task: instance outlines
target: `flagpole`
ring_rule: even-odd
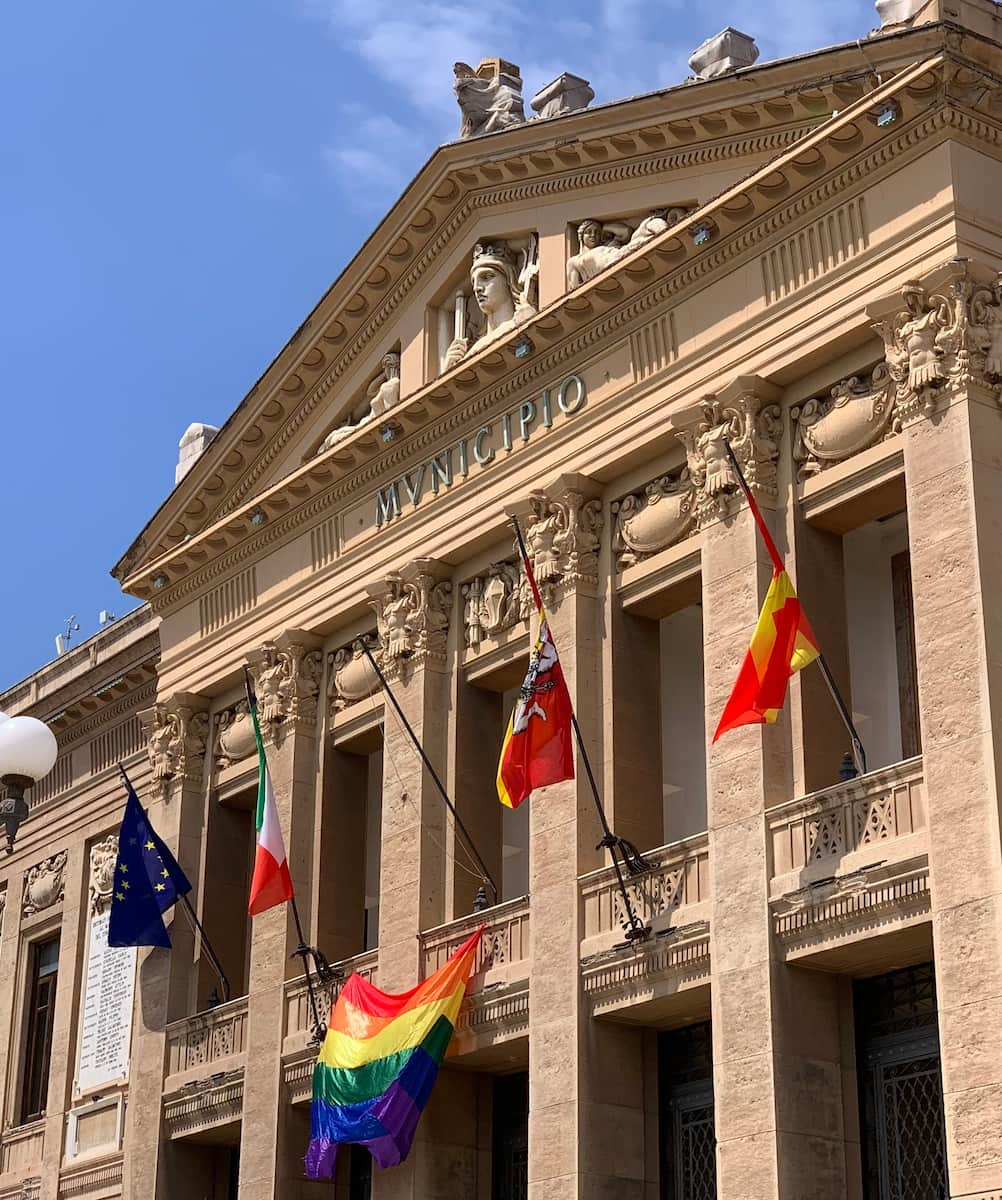
[[[851,716],[824,655],[819,648],[817,661],[833,701],[849,735],[852,756],[857,775],[866,775],[866,757],[864,748]],[[784,565],[728,439],[724,437],[723,441],[728,460],[748,504],[774,565],[783,570]]]
[[[184,906],[190,922],[201,937],[202,943],[206,949],[210,964],[220,983],[224,1002],[230,1000],[230,987],[228,979],[209,939],[186,893],[182,893],[179,897]],[[148,814],[140,801],[123,765],[120,761],[118,767],[126,786],[130,793],[136,796],[137,803],[148,825],[152,828]]]
[[[498,904],[499,892],[494,880],[434,767],[400,705],[385,675],[368,645],[364,637],[360,642],[366,657],[376,674],[398,717],[405,729],[465,840],[482,874],[482,881],[488,884],[493,894],[493,904]]]
[[[620,857],[631,875],[641,874],[650,869],[637,848],[626,839],[618,837],[610,828],[578,721],[571,700],[571,723],[604,835],[596,848],[609,850],[615,871],[618,887],[630,927],[623,929],[628,942],[645,939],[650,934],[650,926],[643,923],[637,915],[626,887]],[[511,522],[515,532],[522,562],[538,611],[541,615],[545,612],[520,525],[516,516],[512,514]]]

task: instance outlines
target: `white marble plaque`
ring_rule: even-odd
[[[106,910],[92,915],[84,996],[77,1089],[80,1094],[128,1077],[137,953],[135,948],[110,948],[107,943],[110,912]]]

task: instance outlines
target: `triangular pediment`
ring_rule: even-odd
[[[350,436],[343,454],[338,446],[317,457],[317,450],[334,426],[362,415],[385,379],[380,360],[393,349],[401,312],[427,301],[429,280],[447,270],[463,270],[485,214],[502,205],[509,227],[519,231],[528,222],[523,213],[589,188],[596,195],[665,179],[681,165],[747,164],[748,190],[736,185],[699,207],[722,237],[785,201],[796,188],[829,168],[828,151],[841,165],[871,144],[875,117],[872,84],[858,73],[839,71],[851,58],[850,47],[815,54],[819,83],[807,88],[803,58],[770,64],[730,77],[588,110],[439,148],[117,565],[114,574],[139,595],[150,594],[136,580],[214,528],[237,524],[253,512],[255,502],[303,478],[321,478],[380,451],[378,421]],[[663,273],[694,250],[689,239],[667,233],[592,283],[545,306],[532,326],[534,342],[563,327],[559,315],[592,304],[605,305],[640,286],[642,270]],[[942,30],[931,26],[894,38],[872,40],[869,56],[900,83],[903,99],[929,98],[923,88],[942,87],[936,56],[943,46]],[[488,370],[472,363],[412,390],[402,404],[423,413],[425,396],[442,405],[455,385],[468,393],[471,377]],[[977,101],[976,71],[968,65],[962,86]],[[424,327],[426,313],[409,313],[409,328]],[[837,129],[851,129],[837,146]],[[763,165],[775,165],[775,180]]]

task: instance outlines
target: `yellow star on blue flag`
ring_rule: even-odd
[[[119,836],[119,845],[115,877],[118,885],[113,892],[110,910],[108,944],[113,947],[140,946],[170,947],[171,943],[162,914],[192,888],[191,884],[166,845],[155,832],[130,783],[126,780],[128,796]]]

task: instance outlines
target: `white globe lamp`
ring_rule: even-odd
[[[18,828],[29,813],[23,793],[48,775],[55,763],[58,751],[56,739],[51,730],[41,721],[29,716],[8,716],[0,712],[0,783],[6,788],[6,796],[0,800],[0,818],[5,826],[8,854],[12,853]]]

